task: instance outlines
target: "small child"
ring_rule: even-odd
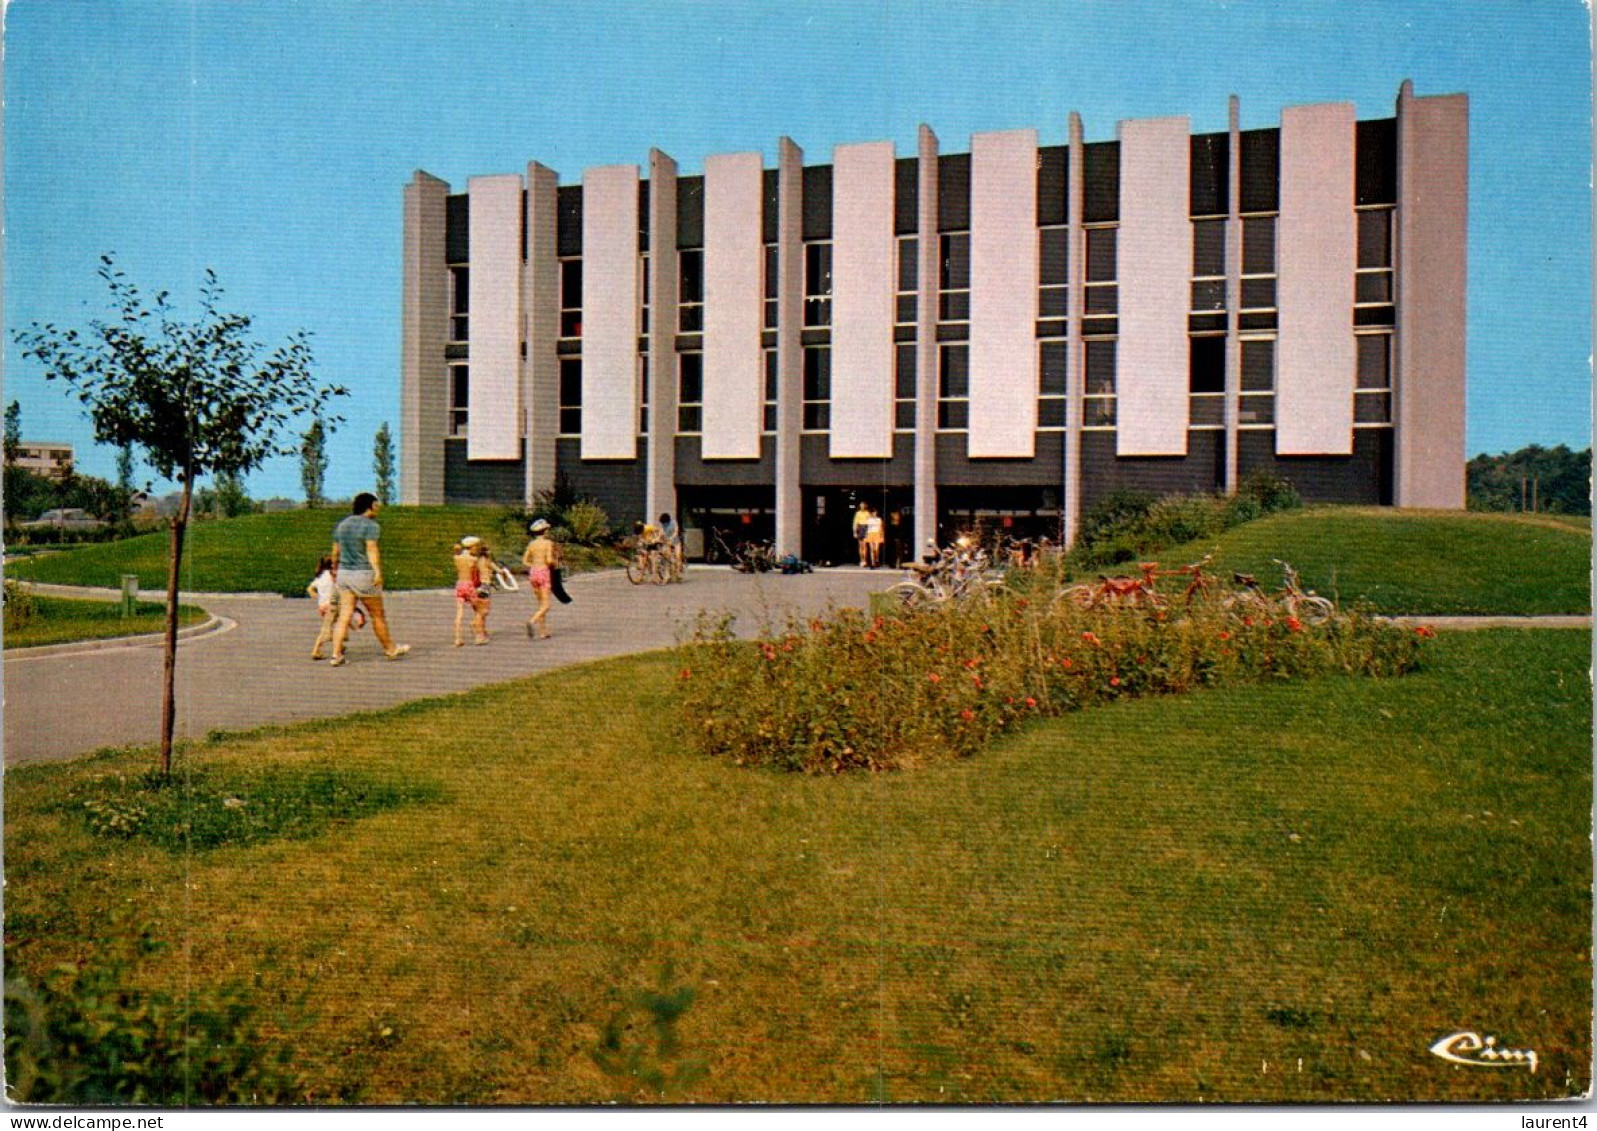
[[[307,587],[306,593],[316,600],[321,627],[310,657],[314,661],[322,659],[322,645],[331,640],[337,619],[339,604],[336,586],[336,570],[330,557],[324,555],[318,562],[314,578]],[[357,630],[364,625],[366,618],[363,610],[357,605],[351,619],[351,630]]]

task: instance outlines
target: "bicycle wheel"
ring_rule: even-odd
[[[650,554],[649,567],[650,581],[657,585],[665,585],[670,579],[670,570],[665,554],[658,552]]]
[[[638,585],[644,583],[648,576],[647,564],[640,560],[638,556],[634,554],[627,559],[625,569],[627,578],[631,584]]]
[[[908,580],[897,583],[887,591],[903,609],[910,610],[922,608],[931,603],[932,592],[918,582]]]
[[[1305,624],[1318,625],[1326,623],[1334,616],[1335,610],[1334,604],[1328,599],[1315,595],[1307,595],[1296,599],[1294,613]]]
[[[668,559],[668,582],[674,582],[679,583],[683,581],[686,573],[686,561],[672,554]]]
[[[1059,593],[1056,602],[1060,604],[1068,604],[1083,609],[1091,609],[1097,605],[1097,594],[1094,586],[1086,584],[1078,584],[1066,588]]]

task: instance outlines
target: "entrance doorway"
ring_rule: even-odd
[[[804,489],[803,556],[816,565],[858,565],[859,551],[853,532],[854,517],[862,502],[873,507],[884,521],[884,541],[880,564],[894,568],[911,559],[914,523],[913,492],[909,487],[820,487]]]
[[[685,548],[689,556],[709,562],[730,560],[729,549],[745,541],[764,542],[774,540],[775,530],[774,488],[767,486],[726,486],[722,487],[679,487],[677,493]]]

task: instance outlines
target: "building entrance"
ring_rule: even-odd
[[[880,561],[883,567],[893,568],[911,559],[914,521],[912,488],[869,487],[804,488],[803,556],[816,565],[858,565],[860,557],[853,531],[854,519],[862,502],[871,506],[883,520],[884,540]]]
[[[745,541],[765,542],[773,540],[775,535],[775,513],[774,488],[767,486],[723,486],[719,487],[679,487],[677,493],[685,551],[690,558],[711,562],[730,561],[730,550]]]

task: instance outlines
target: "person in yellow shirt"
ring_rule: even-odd
[[[871,511],[869,505],[861,501],[853,517],[853,535],[857,543],[859,555],[859,564],[863,568],[869,564],[867,536]]]

